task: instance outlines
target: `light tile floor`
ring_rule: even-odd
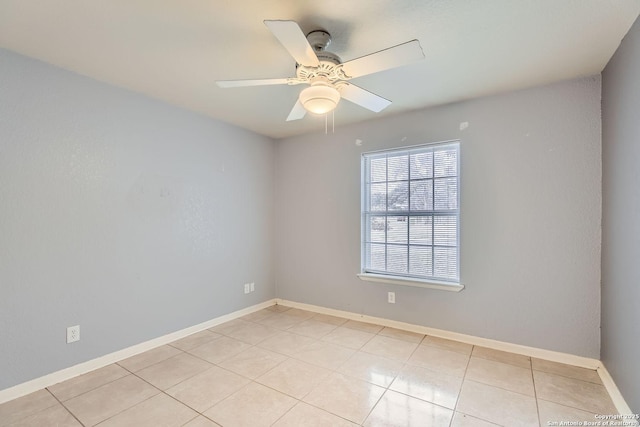
[[[595,371],[385,327],[279,306],[273,306],[64,382],[0,405],[0,426],[185,426],[190,427],[233,426],[367,426],[544,426],[563,421],[597,421],[595,414],[616,414],[611,400]]]

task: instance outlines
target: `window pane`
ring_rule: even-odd
[[[410,205],[410,210],[414,211],[421,210],[433,210],[433,180],[425,180],[423,181],[412,181],[410,184],[411,194]]]
[[[408,270],[407,246],[403,246],[387,245],[387,271],[394,273],[402,273],[406,274]]]
[[[375,242],[384,243],[386,236],[385,229],[386,231],[386,218],[383,216],[373,216],[369,218],[370,231],[369,242]]]
[[[443,179],[436,179],[434,184],[435,200],[435,210],[440,210],[457,209],[457,202],[458,198],[457,187],[457,178],[445,178]]]
[[[389,216],[387,219],[387,242],[392,243],[407,243],[408,225],[406,216]]]
[[[434,219],[434,244],[437,245],[456,246],[457,238],[457,218],[454,216],[436,216]]]
[[[380,158],[374,158],[370,160],[370,182],[382,182],[386,181],[386,160],[385,156]]]
[[[372,153],[363,155],[364,178],[362,199],[363,219],[363,271],[368,271],[417,278],[458,281],[459,277],[459,219],[458,215],[460,186],[458,165],[459,157],[459,146],[455,143],[445,143]]]
[[[434,276],[439,278],[457,280],[457,252],[456,248],[446,248],[434,247]]]
[[[386,259],[386,245],[382,244],[367,244],[366,254],[367,258],[369,264],[368,267],[374,270],[384,271],[386,268],[385,257]]]
[[[409,246],[409,262],[410,268],[409,273],[413,275],[426,276],[433,276],[432,253],[432,247],[421,247]]]
[[[402,182],[388,182],[388,211],[394,211],[402,210],[404,211],[408,210],[408,181]]]
[[[391,181],[404,180],[408,180],[409,171],[408,170],[408,155],[402,155],[400,156],[394,156],[388,158],[388,180]]]
[[[433,152],[427,152],[411,154],[410,159],[410,179],[433,178]]]
[[[371,191],[370,200],[371,205],[370,208],[371,211],[380,211],[384,212],[386,209],[386,183],[379,184],[370,184]]]
[[[434,172],[436,177],[457,176],[457,149],[450,149],[448,150],[442,150],[434,152]]]
[[[415,244],[432,245],[432,216],[420,216],[418,217],[411,217],[409,222],[410,226],[409,233],[409,244]]]

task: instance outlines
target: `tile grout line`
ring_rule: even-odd
[[[112,383],[121,379],[131,374],[132,372],[114,362],[112,365],[117,365],[117,366],[121,368],[127,372],[127,374],[109,381],[102,383],[98,386],[94,387],[76,395],[70,397],[64,400],[59,399],[50,389],[51,386],[43,388],[54,396],[58,401],[62,403],[76,398],[84,395],[99,388]],[[72,378],[73,379],[78,378],[83,375],[94,372],[98,370],[94,370],[76,377]],[[103,369],[111,365],[107,365],[102,368],[97,369]],[[54,384],[54,386],[58,384]]]
[[[47,388],[45,388],[46,391],[50,393],[63,408],[82,426],[84,427],[86,425],[82,422],[81,422],[79,418],[56,396]]]
[[[531,372],[530,370],[534,391],[534,395],[536,407],[536,411],[538,419],[538,425],[542,427],[542,421],[540,413],[539,401],[538,400],[536,383],[534,374],[533,373],[533,360],[530,360],[531,366]]]
[[[194,408],[190,406],[186,403],[179,400],[165,391],[148,382],[148,381],[143,378],[139,377],[135,372],[131,372],[131,375],[133,375],[155,388],[160,392],[118,413],[104,420],[99,422],[101,423],[111,418],[148,400],[161,394],[165,395],[179,403],[194,411],[197,415],[185,423],[184,422],[183,426],[198,418],[198,416],[201,416],[217,425],[220,425],[208,417],[203,413],[206,411],[215,405],[215,404],[201,412]],[[179,382],[169,388],[173,387],[197,375],[210,369],[214,366],[219,367],[213,363],[212,366],[201,372],[197,374]],[[245,388],[244,386],[239,389]],[[229,395],[235,394],[234,392]],[[220,367],[218,368],[225,369]]]
[[[317,409],[350,422],[352,421],[332,412],[331,412],[307,402],[303,399],[310,394],[328,380],[332,374],[336,374],[345,376],[349,378],[362,381],[358,378],[342,373],[338,369],[328,368],[331,373],[312,388],[312,389],[305,393],[303,397],[299,399],[284,392],[253,380],[252,381],[256,383],[269,388],[277,392],[293,398],[298,402],[277,419],[278,420],[282,418],[294,408],[297,405],[301,403],[311,406]],[[322,339],[343,325],[336,325],[331,331],[319,338],[302,335],[289,330],[297,325],[293,325],[285,329],[281,329],[280,331],[289,332],[296,335],[303,336],[314,339],[316,343],[321,343],[329,345],[334,345],[340,348],[342,348],[355,351],[352,355],[339,366],[341,367],[345,365],[348,361],[358,353],[362,351],[361,349],[379,333],[375,334],[364,343],[360,347],[356,349]],[[326,367],[307,362],[290,355],[286,355],[288,359],[327,369]],[[368,412],[363,421],[364,422],[373,410],[388,388],[381,387],[385,389],[385,390],[380,397],[372,407],[372,409]],[[364,381],[368,384],[380,387],[379,385]],[[301,323],[312,318],[313,316],[307,319],[303,319]],[[364,332],[357,329],[347,328],[356,331]],[[267,373],[280,365],[279,363],[277,366],[269,370]],[[289,310],[285,310],[281,312],[284,313]],[[362,423],[357,424],[362,426]]]
[[[384,396],[389,390],[390,389],[386,388],[385,389],[376,402],[371,408],[368,412],[367,414],[359,425],[364,425],[364,424],[371,414],[373,412]]]
[[[587,380],[586,379],[578,378],[571,376],[564,375],[560,373],[545,371],[546,370],[536,369],[532,368],[532,371],[535,371],[550,375],[554,375],[568,379],[573,380],[581,381],[587,383],[600,386],[604,386],[605,385],[600,382],[596,382]],[[589,371],[593,371],[597,372],[597,370],[592,370],[588,369]]]
[[[159,389],[151,384],[147,383],[148,384],[160,392],[158,393],[157,393],[132,405],[127,407],[120,411],[104,419],[93,425],[93,426],[97,426],[102,423],[115,417],[140,404],[149,400],[157,396],[163,392]],[[145,380],[141,378],[134,374],[131,374],[142,380],[146,382]]]
[[[461,397],[462,389],[464,385],[472,355],[473,355],[473,351],[476,345],[472,345],[464,372],[456,400],[456,402],[453,409],[452,417],[450,421],[450,426],[452,425],[453,421],[454,418],[457,411],[457,407]]]
[[[162,393],[162,390],[156,387],[152,384],[140,377],[130,370],[124,367],[117,364],[117,362],[113,363],[117,365],[129,373],[121,377],[104,383],[99,386],[86,391],[70,398],[65,401],[65,402],[79,397],[122,379],[128,377],[130,375],[140,379],[154,388],[158,390]],[[108,420],[131,408],[160,394],[159,392],[148,398],[136,403],[133,405],[128,407],[117,413],[98,422],[95,426]],[[70,409],[47,388],[44,388],[72,415],[82,426],[86,426]]]
[[[159,360],[143,367],[135,371],[132,370],[120,364],[124,361],[131,358],[124,359],[116,362],[113,362],[124,369],[133,374],[142,370],[166,361],[172,358],[177,356],[181,353],[185,353],[185,351],[178,348],[170,345],[170,343],[162,345],[167,346],[172,348],[180,352],[176,354],[169,356],[161,360]],[[163,346],[160,346],[148,351],[152,351],[158,348],[160,348]],[[135,357],[145,353],[145,352],[139,354],[131,357]]]
[[[278,418],[274,423],[283,417],[293,409],[297,404],[304,403],[314,407],[316,406],[311,405],[303,400],[267,385],[256,381],[259,378],[250,378],[232,371],[224,367],[219,365],[218,363],[223,362],[232,358],[240,353],[238,353],[228,357],[213,365],[228,372],[233,373],[249,380],[249,383],[237,390],[233,392],[221,400],[210,407],[206,409],[202,412],[196,411],[201,415],[208,419],[204,413],[218,404],[227,399],[241,390],[247,387],[251,384],[255,384],[269,389],[280,394],[282,394],[296,400],[296,403]],[[273,352],[277,354],[285,357],[285,359],[278,363],[260,376],[266,375],[266,374],[279,366],[288,360],[299,360],[290,355],[282,353]],[[272,351],[259,346],[260,343],[270,338],[268,337],[254,344],[252,343],[248,343],[251,347],[248,348],[257,348],[269,351]],[[272,328],[278,330],[278,333],[285,332],[289,332],[290,328],[294,327],[296,325],[292,325],[287,328],[276,327],[270,326]],[[221,335],[243,342],[247,342],[234,337],[221,333]],[[275,312],[275,315],[285,312],[289,310],[285,310],[281,312],[279,311]],[[313,339],[318,342],[322,341],[317,338],[309,337]],[[331,413],[321,408],[317,408],[318,409],[329,413]],[[305,336],[303,335],[297,334],[294,332],[290,332],[291,333],[300,336]],[[318,383],[314,388],[315,389],[322,383]],[[313,389],[305,394],[306,397]],[[299,323],[301,323],[309,319],[304,319]],[[337,372],[335,371],[330,369],[331,372]],[[261,324],[257,322],[253,322],[256,324]],[[313,366],[319,366],[315,365],[311,364]],[[214,423],[216,422],[212,420]]]
[[[384,331],[385,327],[382,327],[379,331],[374,334],[367,342],[371,341],[376,336],[393,339],[407,343],[416,344],[416,346],[406,360],[402,361],[403,366],[400,371],[404,370],[408,366],[415,366],[407,362],[411,357],[418,349],[421,345],[425,345],[433,348],[444,349],[438,346],[424,343],[429,335],[423,334],[418,334],[423,336],[418,342],[381,334],[382,331]],[[391,361],[395,361],[400,362],[400,360],[386,357],[371,353],[369,353],[362,349],[366,344],[365,342],[359,349],[355,349],[355,352],[350,358],[354,357],[357,353],[361,353],[370,355]],[[397,374],[392,381],[388,385],[384,387],[385,391],[381,396],[376,403],[372,408],[367,415],[366,419],[371,413],[387,391],[396,392],[396,391],[390,388],[393,383],[397,377]],[[397,392],[398,393],[427,403],[441,408],[446,409],[451,411],[451,409],[441,405],[416,397],[400,392]],[[370,384],[380,387],[380,385],[352,376],[348,374],[344,374],[339,371],[334,370],[334,372],[341,374],[354,379],[364,381]],[[350,347],[346,347],[340,344],[334,343],[327,341],[323,342],[330,344],[349,349],[354,350],[354,349]],[[457,353],[461,353],[454,350],[448,349],[443,350],[451,351]],[[469,359],[467,362],[467,368],[470,360],[471,354],[468,354]],[[317,341],[324,341],[320,338],[320,339],[316,338]],[[357,328],[353,330],[359,331]],[[454,409],[451,413],[455,413]],[[466,374],[466,367],[465,369],[465,376]],[[343,363],[341,366],[345,365]],[[466,353],[463,354],[467,355]],[[463,378],[464,381],[464,375]]]
[[[396,392],[390,388],[399,376],[404,370],[408,364],[407,362],[413,355],[417,350],[426,337],[426,335],[421,338],[421,339],[406,360],[402,361],[402,367],[398,373],[394,377],[392,381],[386,386],[384,391],[369,411],[364,419],[359,425],[363,425],[370,416],[387,392],[391,391]],[[376,334],[377,337],[381,331],[384,330],[384,327],[377,332]],[[400,393],[407,396],[412,397],[403,393]]]
[[[135,373],[138,372],[146,368],[146,367],[134,372],[131,371],[123,367],[125,369],[129,371],[131,375],[133,375],[138,378],[152,387],[156,388],[160,393],[154,395],[126,409],[129,409],[143,402],[161,394],[163,394],[167,396],[181,404],[191,409],[200,415],[205,416],[194,408],[170,395],[166,391],[161,389],[150,383],[150,382]],[[196,374],[179,382],[173,385],[169,388],[173,387],[199,374]],[[155,363],[148,366],[147,367],[152,366],[167,360],[171,358],[171,357],[159,362]],[[215,365],[212,364],[212,366],[199,373],[205,372]],[[187,422],[187,423],[198,417],[198,415],[192,419]],[[180,350],[184,353],[187,352]],[[176,355],[172,357],[178,356]],[[195,357],[197,356],[191,355]]]

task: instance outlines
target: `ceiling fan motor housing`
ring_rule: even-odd
[[[337,66],[342,62],[339,56],[325,49],[331,42],[331,37],[329,33],[323,30],[316,30],[311,32],[306,36],[309,43],[313,48],[316,55],[321,65],[315,67],[305,66],[301,64],[296,64],[296,76],[300,79],[311,81],[318,77],[323,77],[333,83],[341,79]]]

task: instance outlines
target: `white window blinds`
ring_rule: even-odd
[[[459,142],[449,142],[394,150],[366,153],[362,156],[362,272],[388,275],[427,280],[459,282]]]

